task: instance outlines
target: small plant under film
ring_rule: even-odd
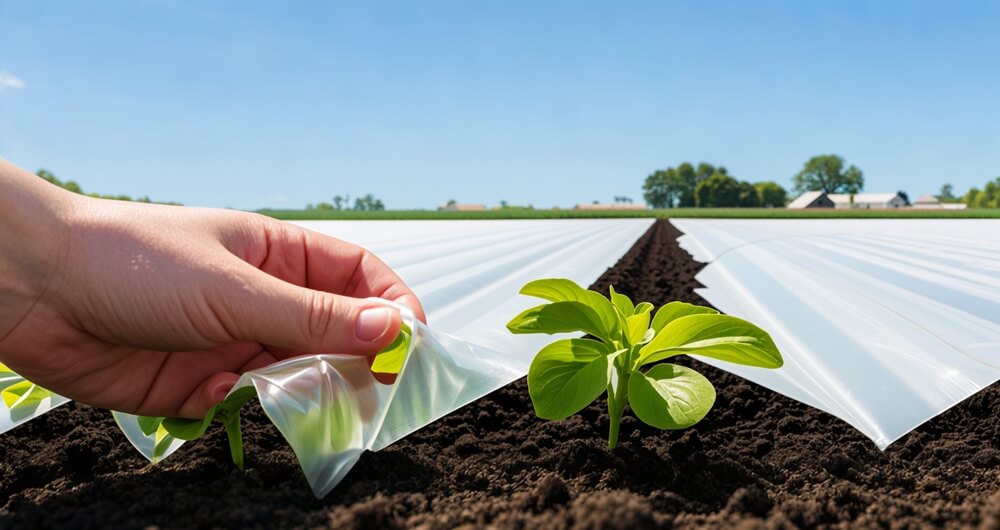
[[[251,386],[240,388],[230,393],[223,401],[211,408],[203,419],[166,418],[160,417],[138,417],[138,423],[145,436],[154,436],[154,459],[162,456],[174,438],[187,441],[195,440],[203,436],[213,422],[218,422],[222,424],[227,435],[232,459],[238,468],[244,469],[244,451],[242,437],[240,414],[242,407],[251,399],[256,396],[256,390]],[[392,384],[396,376],[401,370],[405,361],[412,332],[407,324],[403,324],[395,340],[372,359],[370,368],[376,381],[385,384]],[[314,426],[309,424],[303,425],[304,429],[314,428],[317,440],[329,435],[324,433],[324,422],[316,421]]]
[[[673,301],[654,311],[654,306],[647,302],[637,304],[611,287],[610,300],[597,292],[584,289],[568,279],[541,279],[526,284],[519,292],[551,302],[527,309],[508,323],[507,328],[514,334],[583,332],[594,338],[564,339],[553,342],[540,350],[531,364],[528,375],[529,394],[538,417],[549,420],[562,420],[579,412],[606,392],[610,421],[608,442],[610,448],[616,448],[621,420],[627,403],[642,422],[660,429],[684,429],[699,422],[713,406],[716,395],[714,387],[703,375],[688,367],[661,362],[677,355],[692,354],[755,367],[780,368],[783,360],[770,335],[753,324],[706,307]]]

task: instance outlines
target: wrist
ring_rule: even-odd
[[[71,220],[80,203],[81,197],[52,185],[0,159],[0,346],[5,338],[31,310],[61,269],[70,235]]]

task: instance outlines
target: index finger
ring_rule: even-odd
[[[287,223],[276,222],[277,226],[265,226],[266,255],[258,266],[263,271],[289,282],[305,287],[357,298],[378,297],[404,304],[410,307],[419,320],[426,323],[426,317],[418,297],[392,269],[367,249],[342,240]]]

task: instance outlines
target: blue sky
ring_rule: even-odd
[[[32,170],[43,167],[92,191],[143,195],[190,204],[244,208],[295,207],[341,195],[376,194],[391,208],[431,208],[445,201],[569,206],[624,195],[641,200],[641,183],[651,171],[686,161],[720,163],[742,180],[774,180],[785,186],[811,155],[834,152],[865,170],[868,192],[905,190],[915,197],[950,181],[959,192],[1000,175],[1000,3],[895,1],[569,2],[460,1],[448,2],[115,2],[0,2],[0,156]]]

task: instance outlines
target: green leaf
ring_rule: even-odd
[[[680,317],[697,314],[718,314],[719,312],[714,309],[708,307],[695,305],[679,301],[675,301],[662,306],[656,313],[652,321],[652,328],[658,333],[668,324]]]
[[[12,410],[16,408],[36,406],[43,400],[54,395],[53,393],[27,380],[22,380],[5,387],[0,393],[3,401],[8,408]]]
[[[401,327],[400,331],[395,340],[388,346],[376,355],[371,367],[371,371],[376,373],[393,374],[398,374],[401,370],[405,361],[412,332],[410,328],[404,323]]]
[[[654,305],[648,302],[641,302],[635,306],[634,313],[635,314],[643,313],[647,313],[653,311]]]
[[[224,400],[207,411],[205,418],[201,419],[173,418],[165,418],[162,423],[163,427],[176,438],[188,441],[194,440],[203,435],[211,423],[220,412],[231,413],[237,413],[241,407],[255,395],[255,389],[251,387],[242,387],[229,395]]]
[[[634,314],[635,307],[631,299],[626,295],[616,292],[613,286],[609,286],[610,294],[610,298],[614,306],[620,311],[622,316],[626,318]]]
[[[159,430],[164,419],[163,417],[157,417],[139,416],[137,419],[138,426],[145,436],[151,436]]]
[[[636,345],[642,342],[649,328],[650,316],[649,312],[644,312],[629,316],[626,320],[626,324],[629,340],[629,344]]]
[[[529,309],[512,319],[507,325],[508,329],[514,334],[541,333],[552,334],[579,331],[598,337],[608,342],[612,342],[619,338],[617,332],[610,333],[601,318],[591,307],[579,302],[566,301],[540,305]],[[617,325],[617,314],[614,314],[615,320]]]
[[[162,427],[162,421],[153,432],[154,436],[154,440],[153,461],[155,462],[162,458],[175,438],[169,434],[163,426]],[[147,437],[151,433],[146,433]]]
[[[767,368],[780,368],[783,364],[783,358],[768,333],[749,322],[729,315],[713,314],[693,314],[672,320],[648,343],[642,348],[636,366],[639,366],[681,354],[691,354],[709,357],[729,362],[751,366]]]
[[[520,293],[526,295],[544,299],[553,302],[578,302],[590,307],[593,312],[598,315],[608,335],[617,335],[620,331],[619,323],[615,306],[606,298],[600,294],[583,288],[571,280],[555,278],[557,279],[541,279],[530,282],[520,289]]]
[[[0,363],[0,392],[2,392],[6,389],[14,385],[25,381],[25,379],[8,368],[4,365]]]
[[[189,441],[195,440],[203,435],[206,431],[217,413],[217,408],[213,407],[208,412],[205,418],[200,420],[183,418],[165,418],[162,423],[163,428],[172,436],[179,439]]]
[[[628,389],[629,405],[638,418],[649,425],[662,429],[682,429],[692,426],[702,419],[712,408],[716,395],[714,387],[703,375],[689,368],[672,364],[663,364],[652,367],[647,373],[635,372],[629,380]]]
[[[0,362],[0,378],[8,377],[12,375],[17,375],[17,374],[4,364]]]
[[[588,339],[567,339],[554,342],[543,348],[535,357],[528,372],[528,381],[529,393],[537,416],[544,419],[555,420],[564,419],[578,412],[591,403],[605,391],[610,380],[613,359],[611,347],[604,343]]]

